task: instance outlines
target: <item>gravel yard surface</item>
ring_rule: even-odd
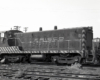
[[[1,64],[0,67],[0,80],[81,80],[79,79],[63,79],[65,78],[61,79],[54,78],[44,79],[35,79],[38,78],[33,75],[35,72],[35,74],[39,74],[44,71],[45,72],[47,73],[45,74],[57,75],[57,73],[65,73],[62,75],[66,75],[68,73],[73,74],[71,73],[80,74],[98,75],[100,78],[100,66],[84,66],[82,67],[81,65],[77,64],[71,66],[63,65],[59,66],[53,65],[47,65],[39,64],[41,65],[37,64]],[[28,79],[27,77],[26,79],[22,77],[26,74],[24,73],[28,74],[32,74],[32,79],[30,78]],[[52,74],[47,72],[55,72]],[[83,77],[82,75],[81,77]]]

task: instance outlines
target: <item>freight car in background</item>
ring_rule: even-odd
[[[72,64],[76,62],[77,60],[80,63],[84,64],[89,63],[93,63],[97,60],[98,60],[96,56],[95,49],[93,51],[93,41],[92,43],[93,37],[93,32],[92,27],[87,27],[75,28],[63,29],[57,30],[57,26],[55,26],[54,30],[46,31],[42,31],[42,28],[40,28],[40,31],[36,32],[21,33],[23,32],[16,30],[5,31],[7,32],[1,33],[0,41],[1,39],[0,46],[0,56],[1,60],[5,59],[5,62],[18,62],[16,61],[23,62],[31,62],[35,60],[52,61],[52,62],[57,64],[62,63]]]

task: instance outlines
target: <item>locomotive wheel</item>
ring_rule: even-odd
[[[53,64],[56,64],[57,60],[55,57],[51,57],[51,60]]]
[[[76,63],[80,63],[81,59],[81,56],[75,56],[74,59],[74,65]]]
[[[52,63],[55,64],[59,65],[61,63],[59,63],[57,58],[59,57],[55,56],[52,56],[51,59]]]
[[[2,60],[1,59],[1,63],[7,64],[11,62],[9,61],[7,56],[4,56]]]
[[[47,55],[46,58],[45,57],[43,61],[50,62],[51,60],[51,56]]]
[[[7,62],[7,59],[4,58],[0,60],[0,63],[3,64]]]
[[[82,64],[86,64],[86,59],[82,59],[81,62]]]
[[[3,63],[7,64],[10,63],[7,58],[5,58],[5,62]]]
[[[22,59],[22,63],[26,63],[26,58],[24,56]]]
[[[28,63],[31,63],[35,61],[31,58],[29,58],[28,61]]]

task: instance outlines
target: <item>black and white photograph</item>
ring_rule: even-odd
[[[0,80],[100,80],[100,0],[0,0]]]

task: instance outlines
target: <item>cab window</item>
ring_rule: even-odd
[[[0,35],[0,41],[3,42],[4,42],[4,32],[1,32]]]
[[[4,32],[2,32],[0,37],[4,37]]]

